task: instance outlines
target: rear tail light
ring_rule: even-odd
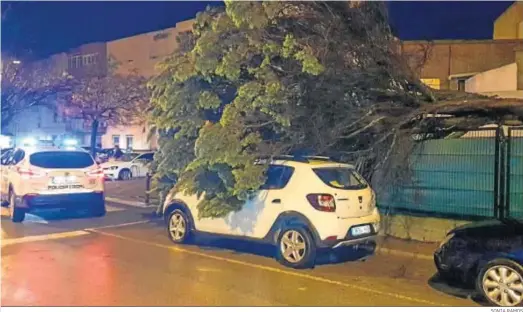
[[[102,168],[98,167],[96,169],[91,171],[87,173],[88,176],[95,177],[104,177],[104,173]]]
[[[333,196],[329,194],[308,194],[306,197],[309,202],[315,209],[326,212],[335,212],[336,208],[335,201]]]
[[[23,178],[27,179],[36,178],[44,176],[44,173],[40,171],[32,169],[27,169],[19,167],[16,167],[16,169],[18,173]]]

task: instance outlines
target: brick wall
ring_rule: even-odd
[[[516,61],[516,57],[515,50],[523,48],[523,41],[519,40],[474,40],[470,41],[456,40],[448,40],[443,41],[403,41],[401,44],[401,53],[405,56],[413,70],[415,70],[421,78],[430,79],[440,79],[440,89],[457,89],[457,80],[450,81],[448,76],[471,73],[472,74],[482,72],[509,64]]]

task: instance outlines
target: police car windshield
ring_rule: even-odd
[[[71,152],[59,151],[48,151],[46,152],[41,152],[35,153],[31,155],[29,160],[31,165],[36,166],[41,168],[52,169],[80,169],[89,167],[94,165],[94,161],[90,155],[84,152],[77,152],[69,151]]]

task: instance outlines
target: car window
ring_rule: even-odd
[[[11,159],[13,154],[13,151],[11,150],[9,150],[2,154],[1,159],[1,165],[9,165]]]
[[[315,173],[323,182],[329,186],[340,189],[344,189],[348,190],[353,189],[363,189],[367,187],[367,183],[365,181],[354,169],[345,167],[333,167],[329,168],[320,168],[312,169]]]
[[[293,174],[294,168],[288,166],[278,165],[270,165],[268,168],[266,173],[267,179],[265,183],[261,188],[262,189],[268,190],[283,189],[288,183]]]
[[[123,156],[119,158],[119,160],[125,162],[129,162],[133,160],[139,155],[135,153],[127,153],[123,155],[121,155]]]
[[[148,154],[143,154],[139,156],[139,157],[135,159],[142,162],[149,162],[153,161],[154,155],[154,153],[146,153]]]
[[[25,155],[25,152],[22,150],[18,150],[16,151],[15,151],[12,157],[12,159],[11,164],[15,165],[17,164],[24,159]]]
[[[32,154],[29,159],[31,164],[38,167],[52,169],[80,169],[89,167],[94,165],[94,161],[92,157],[87,153],[83,152],[73,152],[53,151],[51,152],[40,152]]]

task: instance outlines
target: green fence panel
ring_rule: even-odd
[[[428,214],[437,214],[454,215],[464,217],[490,217],[494,215],[495,143],[495,137],[481,138],[451,139],[430,140],[420,143],[409,158],[411,171],[409,179],[401,185],[396,185],[387,188],[385,192],[378,194],[378,201],[380,208],[406,209],[410,211]],[[520,167],[523,169],[523,162]]]
[[[508,179],[510,179],[509,186],[509,208],[510,216],[519,218],[523,218],[523,138],[518,137],[514,138],[509,138],[510,149],[510,153],[508,156],[509,175]]]

